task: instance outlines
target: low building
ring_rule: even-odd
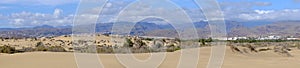
[[[246,37],[232,37],[227,39],[228,40],[232,40],[245,39],[249,39]]]
[[[274,36],[273,34],[272,36],[260,37],[256,39],[259,40],[275,40],[283,38],[280,36]]]
[[[288,40],[300,40],[300,38],[285,38]]]

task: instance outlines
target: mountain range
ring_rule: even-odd
[[[227,34],[230,37],[240,36],[255,37],[272,35],[285,36],[289,36],[300,37],[300,21],[280,21],[263,24],[254,26],[250,26],[246,25],[243,23],[235,21],[224,21],[226,22],[226,26]],[[72,26],[57,26],[57,27],[46,25],[41,25],[43,26],[39,26],[28,28],[0,28],[0,37],[14,37],[18,38],[27,37],[35,37],[52,36],[56,36],[63,35],[72,34]],[[169,24],[158,24],[147,22],[138,22],[131,31],[130,33],[131,35],[148,36],[153,36],[172,37],[178,37],[176,30]],[[195,22],[193,23],[198,33],[199,37],[204,38],[209,37],[210,35],[210,30],[208,22],[204,21],[198,21],[200,22]],[[106,33],[111,31],[112,29],[113,23],[97,23],[96,25],[96,29],[95,29],[97,33]]]

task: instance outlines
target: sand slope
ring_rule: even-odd
[[[15,55],[0,54],[0,68],[77,68],[73,52],[71,53],[61,53],[41,52],[31,52],[33,53],[13,54]],[[300,66],[300,50],[299,50],[294,49],[291,53],[295,56],[293,57],[284,57],[275,53],[271,52],[254,53],[250,54],[244,54],[234,53],[227,49],[227,50],[224,63],[222,67],[223,68],[299,68]],[[100,54],[99,56],[102,61],[103,65],[104,63],[105,68],[124,68],[124,66],[118,62],[114,55],[106,54]],[[167,53],[167,57],[163,63],[158,67],[162,68],[175,68],[178,62],[179,58],[180,52],[175,52],[171,53]],[[203,47],[205,48],[200,48],[201,51],[200,56],[198,67],[201,68],[206,68],[210,53],[210,47]],[[146,59],[150,55],[148,54],[136,54],[136,57],[140,59]]]

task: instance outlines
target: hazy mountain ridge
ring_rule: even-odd
[[[254,37],[272,35],[288,36],[292,36],[299,37],[300,35],[300,21],[282,21],[276,22],[269,24],[251,27],[247,27],[242,24],[242,23],[234,21],[225,21],[226,23],[226,29],[229,37],[238,36],[245,36]],[[68,26],[56,27],[45,25],[41,25],[43,26],[39,26],[31,28],[0,28],[0,37],[31,37],[50,36],[56,36],[70,34],[72,33],[72,26]],[[130,33],[131,35],[150,36],[155,36],[174,37],[178,37],[176,30],[169,24],[158,24],[146,22],[138,22],[131,31]],[[209,22],[202,21],[198,22],[194,22],[194,24],[197,30],[199,37],[209,37],[210,35],[210,29],[208,23]],[[100,33],[109,32],[111,31],[113,26],[114,26],[113,23],[97,23],[96,26],[96,32]],[[126,24],[126,21],[125,23],[122,24]]]
[[[262,35],[273,35],[288,36],[293,36],[300,37],[300,21],[283,21],[279,22],[275,22],[275,23],[262,26],[259,26],[253,29],[258,30],[254,32],[257,34]]]

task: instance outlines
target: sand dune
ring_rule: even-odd
[[[300,50],[295,49],[290,53],[294,56],[292,57],[285,57],[275,53],[271,52],[264,52],[258,53],[244,54],[234,53],[229,50],[229,48],[227,48],[227,50],[224,63],[222,67],[223,68],[299,68],[300,62]],[[74,54],[72,53],[64,53],[42,52],[32,52],[30,53],[23,53],[11,55],[5,54],[0,54],[0,68],[76,68],[77,66],[75,60]],[[99,54],[99,56],[101,60],[105,67],[106,68],[125,68],[122,64],[118,62],[115,56],[111,54]],[[170,53],[167,53],[167,56],[165,60],[159,67],[160,68],[175,68],[179,60],[180,52],[178,51]],[[199,61],[198,68],[206,68],[208,61],[210,53],[210,47],[202,47],[204,48],[200,48],[200,56],[201,54]],[[139,59],[147,59],[148,56],[149,58],[149,54],[135,54],[135,56]]]

